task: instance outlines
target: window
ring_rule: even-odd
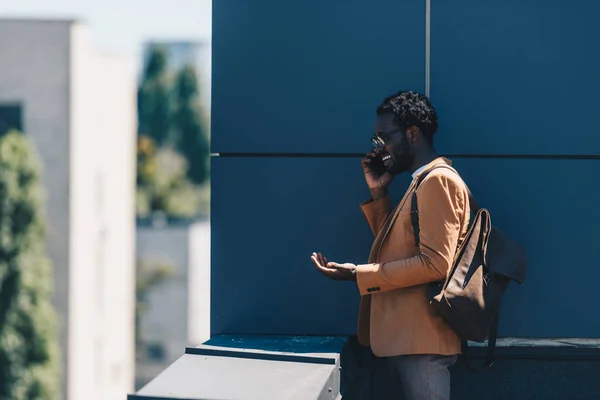
[[[21,104],[0,104],[0,135],[5,135],[9,130],[15,129],[22,132],[23,131],[22,114],[22,109]]]
[[[166,352],[163,343],[150,343],[146,345],[146,353],[150,361],[155,362],[162,362],[166,360]]]

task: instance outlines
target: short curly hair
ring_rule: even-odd
[[[412,91],[401,91],[391,96],[385,98],[376,111],[377,115],[394,114],[394,124],[403,129],[406,129],[411,126],[417,126],[432,145],[433,143],[433,137],[438,128],[438,119],[435,110],[426,96]]]

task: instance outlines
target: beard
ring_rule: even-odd
[[[405,137],[404,140],[394,149],[390,153],[390,164],[387,168],[387,172],[396,175],[400,174],[409,170],[409,168],[413,165],[414,159],[414,153],[408,142],[408,141]]]

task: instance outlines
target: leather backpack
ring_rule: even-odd
[[[462,340],[464,354],[467,358],[467,366],[472,369],[467,356],[468,341],[483,342],[488,339],[488,351],[483,369],[492,365],[497,335],[500,309],[503,296],[510,282],[514,281],[520,284],[524,281],[527,265],[526,252],[524,247],[492,225],[490,213],[486,208],[479,208],[469,189],[467,188],[471,210],[475,215],[463,240],[459,245],[453,263],[445,281],[431,284],[432,294],[431,303]],[[420,174],[412,197],[411,212],[411,221],[413,226],[416,246],[420,243],[417,195],[418,186],[432,170],[439,168],[447,168],[458,174],[450,165],[439,164]]]

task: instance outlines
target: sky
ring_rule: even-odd
[[[0,17],[77,19],[85,22],[95,46],[98,50],[113,53],[131,55],[136,60],[140,59],[142,43],[147,40],[178,40],[209,41],[211,36],[211,24],[212,0],[0,0]]]

